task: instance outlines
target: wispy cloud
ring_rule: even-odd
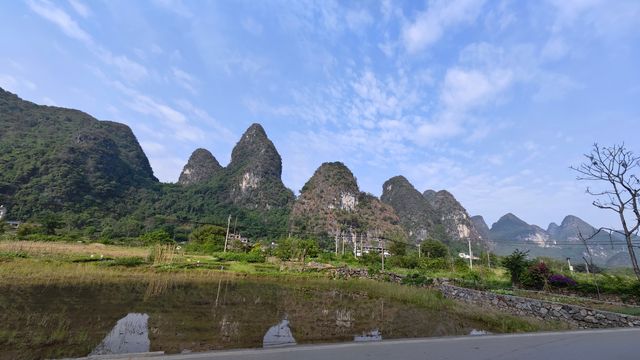
[[[87,18],[91,15],[91,11],[89,7],[84,3],[80,0],[68,0],[68,1],[70,5],[77,14],[84,18]]]
[[[415,53],[421,51],[437,42],[443,35],[448,30],[455,26],[470,23],[474,21],[480,13],[485,0],[435,0],[430,2],[426,11],[419,13],[414,21],[405,25],[402,32],[402,36],[405,47],[409,53]]]
[[[88,45],[93,43],[92,37],[85,31],[64,11],[50,2],[45,0],[37,1],[39,0],[28,0],[28,4],[32,11],[58,26],[66,35],[81,41]]]

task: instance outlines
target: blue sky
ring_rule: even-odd
[[[483,214],[489,225],[508,211],[544,227],[551,221],[560,222],[565,214],[575,214],[597,226],[616,225],[615,217],[594,208],[569,166],[578,163],[593,143],[611,144],[625,141],[630,148],[640,153],[640,2],[595,0],[511,1],[452,0],[448,1],[155,1],[0,1],[0,86],[38,103],[81,109],[100,119],[123,122],[132,127],[160,180],[174,182],[193,149],[207,147],[223,165],[228,163],[233,145],[252,122],[261,122],[283,157],[283,182],[297,192],[323,161],[342,161],[354,172],[362,189],[379,196],[383,182],[394,175],[403,174],[419,189],[446,189],[452,192],[472,214]]]

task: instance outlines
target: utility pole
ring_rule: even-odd
[[[382,240],[381,242],[382,246],[382,250],[381,254],[382,258],[382,271],[384,271],[384,262],[385,258],[384,253],[385,252],[384,247],[384,241]]]
[[[419,243],[417,244],[418,248],[418,256],[420,259],[421,255],[421,243]]]
[[[228,222],[226,234],[224,247],[223,252],[226,252],[227,248],[229,234],[230,226],[231,215],[229,215],[228,220]]]
[[[473,269],[473,265],[472,260],[473,256],[471,246],[470,238],[468,238],[469,257],[469,263],[470,269]]]
[[[337,257],[338,253],[338,235],[336,232],[335,239],[335,254]]]

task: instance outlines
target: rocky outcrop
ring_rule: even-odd
[[[468,240],[479,245],[484,245],[482,237],[479,232],[475,227],[465,208],[458,202],[452,194],[445,190],[438,191],[428,190],[423,193],[423,196],[435,210],[439,218],[437,220],[443,227],[447,237],[453,241],[466,241]]]
[[[495,223],[491,226],[490,234],[491,240],[499,244],[504,243],[515,242],[523,244],[529,243],[541,247],[549,246],[549,236],[545,231],[534,225],[530,225],[511,213],[508,213],[502,217]]]
[[[400,219],[400,223],[407,233],[410,239],[414,242],[422,241],[428,238],[438,222],[438,216],[435,210],[423,196],[404,176],[396,176],[386,181],[383,185],[383,192],[381,196],[381,200],[392,207],[395,211]]]
[[[477,216],[472,216],[470,219],[474,227],[481,237],[485,242],[490,242],[490,230],[483,217],[479,215],[475,215]]]
[[[178,183],[182,185],[191,185],[205,182],[213,178],[222,168],[222,167],[211,153],[205,149],[199,148],[194,151],[182,171],[179,178]]]
[[[291,222],[292,233],[312,234],[323,237],[347,236],[349,242],[354,243],[393,233],[403,233],[397,216],[391,207],[383,203],[372,195],[360,192],[356,179],[351,172],[343,163],[335,162],[322,164],[304,186],[292,209]]]
[[[286,188],[281,180],[282,166],[282,160],[275,147],[260,124],[252,124],[246,131],[233,149],[231,157],[231,161],[225,170],[225,181],[230,201],[236,205],[248,208],[267,209],[289,206],[294,198],[292,191]]]

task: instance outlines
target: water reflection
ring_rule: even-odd
[[[112,330],[90,354],[91,355],[123,354],[130,353],[148,352],[150,348],[150,344],[148,328],[148,321],[149,317],[147,314],[135,313],[130,313],[118,321]]]
[[[376,341],[380,341],[382,340],[382,336],[381,332],[377,329],[375,329],[371,331],[363,334],[354,336],[354,342],[365,342]]]
[[[289,326],[289,322],[286,318],[276,325],[269,328],[264,336],[263,341],[263,348],[286,346],[292,345],[296,345],[297,343],[293,336],[293,335]]]

